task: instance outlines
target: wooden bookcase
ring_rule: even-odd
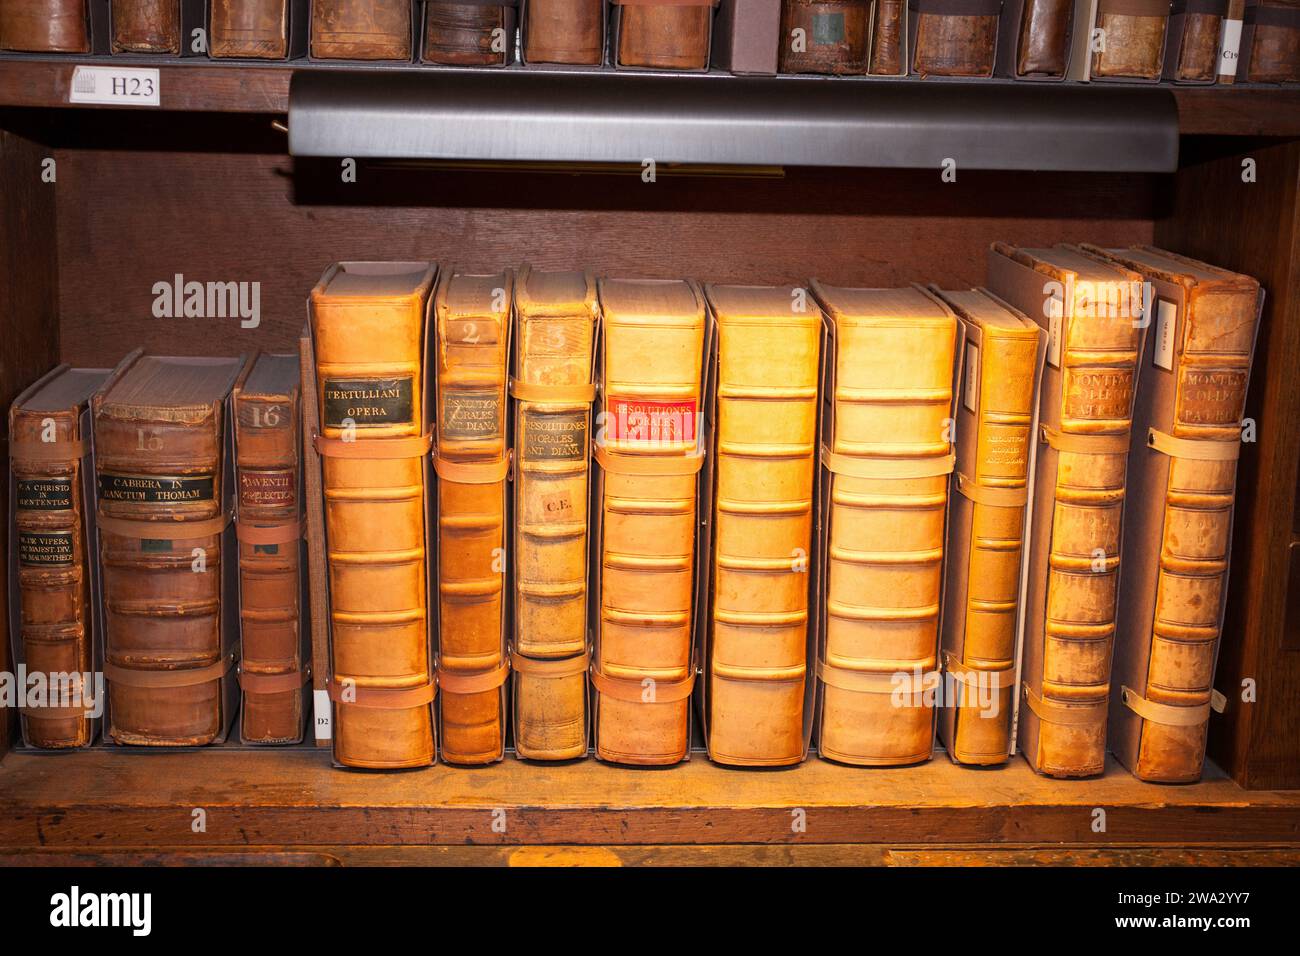
[[[776,284],[817,276],[839,284],[896,285],[919,280],[957,289],[982,283],[987,246],[996,238],[1025,246],[1084,240],[1106,245],[1152,242],[1260,277],[1269,292],[1248,409],[1259,439],[1242,457],[1230,605],[1220,663],[1221,691],[1255,680],[1257,702],[1232,701],[1212,725],[1212,765],[1198,786],[1163,787],[1138,783],[1116,764],[1095,782],[1057,782],[1037,777],[1020,761],[993,772],[955,768],[941,754],[922,768],[862,771],[816,760],[785,771],[734,771],[711,766],[701,753],[677,769],[633,771],[587,762],[553,767],[519,763],[383,775],[331,770],[326,751],[210,751],[180,754],[85,753],[41,755],[12,751],[14,720],[0,720],[0,861],[505,862],[723,863],[1236,862],[1300,860],[1300,791],[1300,727],[1300,513],[1296,509],[1300,431],[1300,91],[1234,88],[1178,89],[1180,168],[1171,175],[963,171],[949,184],[936,170],[795,168],[695,176],[524,170],[471,170],[393,161],[362,162],[355,183],[341,183],[337,162],[288,157],[283,130],[291,68],[166,63],[161,110],[70,109],[68,60],[0,59],[0,403],[57,363],[109,366],[135,345],[169,354],[233,354],[253,348],[293,350],[304,322],[306,295],[327,264],[338,259],[429,259],[472,266],[588,267],[602,274]],[[262,323],[153,317],[153,286],[178,274],[194,281],[260,281]],[[202,806],[209,816],[206,833],[193,833],[190,812]],[[506,832],[493,828],[495,810],[505,810]],[[1095,830],[1096,809],[1106,809],[1106,830]],[[1253,182],[1242,181],[1245,160],[1253,160]]]

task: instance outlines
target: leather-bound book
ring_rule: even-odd
[[[919,0],[912,11],[917,19],[912,70],[920,75],[959,76],[991,76],[993,72],[1001,0],[985,0],[979,3],[966,2],[950,4],[935,0]]]
[[[868,73],[876,75],[899,75],[906,72],[903,55],[906,46],[905,25],[906,0],[876,0],[873,9],[873,24],[870,36],[870,56]]]
[[[956,420],[956,467],[951,485],[948,542],[949,563],[943,625],[943,662],[953,706],[939,724],[951,759],[961,764],[992,765],[1008,762],[1011,741],[1029,468],[1042,341],[1041,329],[1033,322],[981,289],[938,293],[959,316],[963,371]]]
[[[645,765],[675,764],[688,755],[689,697],[693,688],[692,637],[694,614],[697,481],[704,456],[699,449],[702,369],[706,328],[704,295],[695,283],[669,280],[637,281],[602,279],[599,285],[603,327],[603,444],[597,441],[601,510],[599,629],[592,679],[597,692],[596,751],[600,760]]]
[[[1169,18],[1170,0],[1098,0],[1096,28],[1104,31],[1104,50],[1092,52],[1091,75],[1096,78],[1158,79],[1162,72],[1166,30]]]
[[[1215,666],[1223,619],[1241,430],[1260,305],[1260,289],[1257,280],[1147,246],[1118,251],[1085,247],[1139,273],[1153,288],[1151,321],[1131,439],[1128,492],[1131,500],[1123,528],[1124,575],[1112,686],[1109,743],[1114,754],[1140,779],[1170,783],[1198,781],[1204,762]]]
[[[715,762],[734,765],[771,766],[798,763],[804,756],[804,710],[808,646],[810,562],[812,543],[821,314],[802,289],[708,286],[705,292],[718,324],[717,426],[714,438],[714,477],[711,630],[709,665],[709,755]]]
[[[704,70],[708,66],[712,21],[716,0],[701,0],[697,4],[684,0],[612,0],[619,8],[616,63],[621,66],[672,70]]]
[[[209,50],[212,58],[246,58],[283,59],[288,55],[290,2],[286,0],[210,0],[209,31]]]
[[[528,0],[523,39],[524,60],[531,63],[553,63],[583,65],[600,65],[603,61],[605,32],[604,0]]]
[[[150,53],[179,55],[181,48],[181,0],[112,0],[111,7],[112,39],[111,47],[113,53]]]
[[[509,668],[505,631],[505,517],[506,483],[510,462],[506,439],[507,364],[513,295],[513,273],[475,274],[447,270],[440,281],[435,300],[438,423],[435,467],[437,474],[439,637],[438,675],[443,758],[451,763],[482,764],[502,759],[505,745],[505,683]]]
[[[223,738],[227,725],[222,685],[234,662],[226,650],[223,615],[236,612],[224,604],[222,543],[231,515],[224,512],[226,455],[227,401],[245,366],[244,359],[162,357],[133,354],[124,363],[128,367],[93,398],[101,573],[105,612],[105,670],[109,695],[109,737],[118,744],[152,746],[203,745]]]
[[[784,73],[861,74],[866,72],[870,6],[869,0],[783,0],[781,39],[780,71]]]
[[[585,755],[587,749],[588,591],[588,494],[595,329],[600,315],[594,276],[578,272],[536,272],[526,268],[518,276],[515,294],[515,366],[510,388],[514,397],[516,470],[514,507],[515,619],[514,669],[516,750],[521,757],[547,760],[570,759]]]
[[[304,693],[307,672],[303,641],[301,582],[304,573],[300,451],[299,360],[296,354],[261,354],[234,395],[236,446],[237,519],[236,534],[239,545],[241,642],[242,740],[249,743],[283,744],[300,742],[303,733]]]
[[[1175,15],[1170,21],[1170,30],[1177,29],[1182,33],[1177,44],[1178,56],[1174,69],[1174,79],[1183,82],[1212,82],[1216,77],[1219,64],[1219,46],[1227,0],[1176,0],[1173,9]]]
[[[823,396],[827,421],[823,463],[830,473],[825,637],[818,669],[823,688],[819,751],[824,758],[855,765],[904,765],[929,760],[933,750],[935,693],[948,480],[953,467],[951,426],[956,320],[950,310],[920,289],[845,289],[813,282],[812,289],[834,325],[837,345],[832,384]]]
[[[90,37],[87,0],[9,0],[0,5],[0,49],[36,53],[90,53]]]
[[[391,60],[407,61],[411,59],[412,7],[410,0],[312,0],[310,53],[312,57],[319,59]]]
[[[435,760],[433,712],[434,685],[429,642],[426,509],[432,481],[427,464],[432,442],[426,403],[425,337],[427,304],[438,269],[427,262],[374,263],[345,261],[330,267],[311,294],[311,320],[315,354],[320,434],[314,443],[321,454],[328,558],[332,673],[328,692],[335,703],[334,750],[336,761],[344,766],[389,769],[429,765]]]
[[[84,495],[82,470],[91,436],[82,432],[82,417],[90,398],[108,377],[108,370],[76,369],[61,366],[17,398],[9,414],[9,448],[17,545],[19,623],[22,652],[28,675],[42,674],[48,688],[59,688],[41,708],[22,711],[24,739],[37,748],[75,748],[91,743],[92,725],[87,713],[97,689],[84,683],[93,670],[93,618],[90,562],[93,545],[88,521],[91,504]]]
[[[426,2],[422,58],[424,62],[448,65],[500,65],[510,62],[514,43],[515,7],[482,0],[482,2],[460,3]]]
[[[1287,83],[1300,82],[1300,0],[1270,0],[1270,2],[1249,4],[1245,12],[1247,24],[1253,24],[1253,35],[1244,77],[1248,82]]]
[[[1106,721],[1120,575],[1120,541],[1137,362],[1143,339],[1140,280],[1136,273],[1101,263],[1070,246],[1026,250],[995,242],[989,258],[989,288],[1043,326],[1050,335],[1041,391],[1025,608],[1019,746],[1034,769],[1049,776],[1078,777],[1101,774],[1105,763]]]
[[[1075,5],[1074,0],[1025,0],[1020,26],[1016,58],[1017,75],[1061,76],[1065,72],[1068,58],[1070,29]]]

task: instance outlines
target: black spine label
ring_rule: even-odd
[[[441,436],[451,439],[487,439],[499,437],[501,432],[500,417],[500,393],[494,389],[481,390],[448,390],[443,399]]]
[[[21,565],[38,566],[55,566],[72,565],[74,557],[73,532],[19,532],[19,557]]]
[[[67,510],[72,508],[72,479],[68,477],[58,478],[22,479],[17,480],[17,507],[21,510]]]
[[[183,476],[141,476],[107,473],[99,473],[98,478],[98,495],[101,500],[141,503],[173,504],[190,502],[213,501],[215,492],[215,483],[213,475]]]
[[[408,425],[413,423],[413,378],[407,377],[396,379],[326,379],[322,387],[324,426],[340,428],[351,426],[362,427],[372,426]]]
[[[586,411],[551,413],[523,411],[523,442],[522,457],[524,461],[581,461],[587,456],[587,415]]]

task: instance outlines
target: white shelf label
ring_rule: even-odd
[[[1175,304],[1165,299],[1157,299],[1156,339],[1152,363],[1157,367],[1173,371],[1177,310]]]
[[[1051,366],[1059,368],[1061,364],[1062,348],[1064,303],[1059,294],[1053,294],[1046,305],[1049,319],[1049,339],[1046,360]]]
[[[964,395],[964,405],[970,412],[978,412],[979,358],[979,350],[974,343],[966,343],[965,368],[966,377]]]
[[[1218,71],[1220,76],[1235,76],[1238,69],[1239,50],[1243,24],[1241,20],[1224,19],[1222,23],[1220,49],[1219,67]]]
[[[146,68],[103,66],[79,66],[74,68],[69,94],[69,103],[142,106],[160,106],[160,71],[156,68]]]
[[[332,716],[331,703],[328,690],[313,690],[314,708],[314,718],[315,738],[319,741],[332,739]]]

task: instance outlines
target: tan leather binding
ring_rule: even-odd
[[[900,75],[906,72],[903,55],[906,47],[905,26],[906,0],[875,0],[872,12],[872,27],[870,37],[870,55],[868,72],[875,75]]]
[[[1175,14],[1170,21],[1170,31],[1177,29],[1180,34],[1177,45],[1178,57],[1174,70],[1174,79],[1185,82],[1213,82],[1216,78],[1219,65],[1219,46],[1223,25],[1226,0],[1180,0],[1174,6]]]
[[[432,700],[433,677],[429,644],[426,527],[429,488],[425,356],[426,307],[438,269],[427,262],[385,263],[344,262],[330,267],[311,294],[311,320],[315,348],[323,478],[330,591],[332,679],[352,685],[355,697],[336,700],[334,730],[335,758],[341,765],[368,768],[396,768],[429,765],[435,758]]]
[[[1136,273],[1100,262],[1072,247],[1021,249],[997,243],[990,256],[990,288],[1040,323],[1050,334],[1042,387],[1026,605],[1022,683],[1027,707],[1021,708],[1019,746],[1035,770],[1051,776],[1073,777],[1100,774],[1104,768],[1107,710],[1120,568],[1120,540],[1137,358],[1142,342],[1140,281]]]
[[[310,54],[317,59],[391,60],[409,61],[411,57],[412,19],[413,4],[408,0],[312,0]]]
[[[603,0],[527,0],[523,37],[524,59],[530,63],[556,63],[582,65],[599,65],[603,62],[605,15]]]
[[[991,76],[993,72],[995,49],[1002,0],[918,0],[915,11],[916,23],[912,70],[919,75],[960,76]]]
[[[484,764],[504,756],[506,663],[504,582],[505,578],[506,382],[514,280],[511,271],[482,275],[446,270],[435,296],[437,400],[439,659],[440,708],[443,758],[451,763]]]
[[[623,66],[675,70],[704,70],[708,67],[712,19],[717,0],[610,0],[618,7],[617,48],[617,64]]]
[[[1069,50],[1069,39],[1075,3],[1071,0],[1025,0],[1019,28],[1016,65],[1017,75],[1059,76],[1065,73]]]
[[[847,764],[898,765],[928,760],[934,747],[934,704],[948,478],[953,465],[950,424],[956,319],[946,307],[919,289],[845,289],[813,282],[812,289],[833,324],[837,343],[831,390],[825,394],[828,445],[826,462],[831,470],[825,637],[821,663],[823,690],[819,749],[822,756]]]
[[[1098,0],[1096,28],[1104,31],[1106,49],[1092,52],[1091,75],[1095,77],[1158,79],[1162,72],[1166,32],[1169,18],[1170,0]]]
[[[694,608],[697,483],[702,457],[698,449],[705,315],[703,293],[694,283],[677,281],[633,281],[602,279],[599,285],[603,327],[602,415],[598,427],[597,459],[601,466],[600,609],[593,680],[597,689],[596,751],[601,760],[635,764],[673,764],[685,758],[688,747],[689,690],[693,679],[692,632]]]
[[[81,747],[90,744],[94,727],[86,712],[93,709],[96,687],[85,682],[93,667],[93,627],[88,512],[83,487],[83,457],[91,436],[82,434],[82,416],[92,394],[106,381],[108,371],[60,366],[17,398],[9,413],[9,449],[16,535],[19,635],[27,674],[40,674],[51,691],[43,707],[23,710],[24,739],[31,746],[48,749]]]
[[[861,74],[866,71],[871,3],[867,0],[783,0],[780,40],[780,71],[784,73]]]
[[[1163,782],[1192,782],[1200,778],[1204,758],[1214,671],[1223,618],[1242,421],[1257,326],[1259,285],[1255,279],[1149,247],[1113,250],[1084,247],[1139,273],[1154,286],[1153,326],[1134,418],[1130,472],[1131,505],[1124,522],[1124,561],[1139,555],[1152,566],[1128,571],[1123,589],[1112,704],[1111,750],[1141,779]],[[1165,292],[1166,284],[1181,292],[1182,303],[1176,305]],[[1125,698],[1121,684],[1128,684],[1132,692]]]
[[[113,53],[138,53],[177,54],[181,53],[181,0],[111,0],[112,45]]]
[[[91,51],[87,0],[10,0],[0,5],[0,49],[30,52],[86,53]]]
[[[516,749],[522,758],[554,760],[582,757],[587,751],[586,681],[588,572],[588,494],[594,342],[599,310],[594,276],[576,272],[535,272],[526,268],[519,273],[515,291],[515,368],[510,387],[515,401],[515,449],[517,469],[514,503]]]
[[[803,289],[708,286],[705,291],[718,324],[717,426],[713,442],[715,478],[710,629],[708,744],[711,759],[724,764],[759,766],[784,765],[802,761],[813,512],[821,323],[821,314]]]
[[[1014,702],[1018,612],[1020,601],[1032,420],[1035,412],[1041,331],[1036,324],[982,290],[937,292],[961,319],[963,378],[957,401],[957,460],[951,488],[943,639],[947,693],[956,695],[953,715],[940,723],[950,757],[957,763],[991,765],[1009,760]]]
[[[223,737],[227,725],[221,676],[205,669],[228,666],[223,629],[223,532],[231,516],[224,511],[226,402],[245,365],[243,359],[196,359],[133,355],[121,364],[119,372],[93,399],[98,497],[101,578],[104,595],[106,671],[117,667],[120,678],[109,677],[109,737],[118,744],[153,746],[205,745]],[[179,679],[175,686],[156,686],[152,679],[160,671]]]
[[[243,691],[241,734],[243,742],[273,744],[294,743],[302,740],[304,708],[303,688],[308,661],[304,659],[301,622],[302,518],[300,455],[299,365],[297,354],[258,356],[246,380],[234,392],[236,448],[237,518],[236,534],[239,545],[241,641],[241,684]]]
[[[1249,4],[1245,10],[1245,19],[1248,29],[1253,29],[1248,60],[1244,72],[1244,79],[1249,82],[1278,83],[1300,83],[1300,0],[1268,0]]]
[[[290,0],[210,0],[209,29],[209,47],[212,58],[241,58],[284,59],[288,54]]]
[[[427,1],[424,5],[425,15],[422,58],[425,62],[449,65],[502,65],[512,60],[515,28],[515,10],[513,5],[505,5],[486,0],[461,3]]]

